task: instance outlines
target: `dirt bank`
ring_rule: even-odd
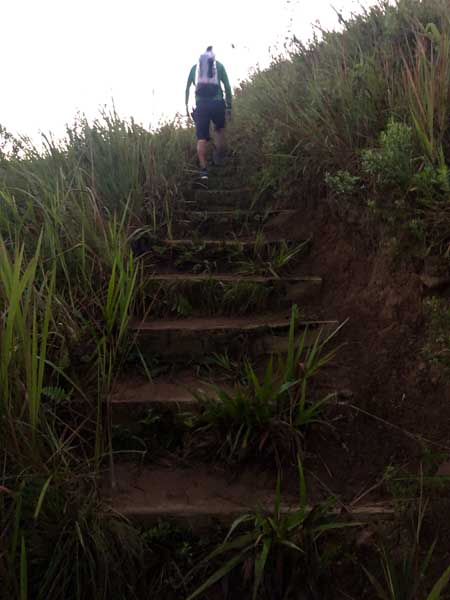
[[[302,266],[302,272],[323,277],[323,291],[304,310],[318,312],[321,317],[348,320],[339,339],[343,344],[333,365],[328,369],[327,382],[330,388],[344,391],[341,403],[332,413],[336,420],[334,430],[308,440],[311,451],[319,453],[324,465],[323,476],[333,490],[353,494],[355,489],[363,491],[374,485],[390,465],[414,471],[424,455],[424,449],[440,455],[436,460],[444,462],[450,443],[450,412],[449,389],[443,376],[424,360],[422,351],[426,332],[423,305],[425,291],[422,283],[420,262],[399,255],[388,240],[375,243],[367,228],[330,216],[330,210],[305,209],[299,212],[295,223],[292,219],[283,228],[286,236],[313,234],[312,250]],[[355,410],[352,405],[372,415]]]

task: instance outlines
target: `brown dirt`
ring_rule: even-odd
[[[326,467],[322,475],[334,490],[364,490],[374,485],[389,465],[407,465],[414,471],[423,455],[423,447],[407,433],[431,442],[427,444],[433,452],[450,453],[450,414],[449,387],[425,362],[421,355],[425,332],[423,313],[424,286],[414,261],[393,256],[387,243],[375,251],[369,242],[367,233],[357,227],[331,219],[329,214],[305,210],[293,228],[299,230],[306,226],[315,233],[311,254],[301,266],[305,271],[324,278],[319,307],[315,298],[314,308],[328,318],[349,319],[339,339],[345,344],[339,351],[337,359],[328,371],[329,387],[346,391],[346,399],[333,414],[338,420],[334,431],[323,438],[310,439],[309,448],[319,454]],[[354,409],[350,404],[373,415],[369,416]]]

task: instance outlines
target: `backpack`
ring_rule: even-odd
[[[196,94],[201,97],[208,98],[216,96],[219,90],[219,80],[216,62],[214,52],[208,51],[200,56],[197,66],[196,71],[195,83],[196,87]]]

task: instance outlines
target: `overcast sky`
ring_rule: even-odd
[[[61,135],[65,124],[72,121],[77,111],[83,112],[90,118],[96,117],[100,106],[111,105],[112,97],[120,116],[131,116],[146,126],[156,124],[161,115],[172,116],[178,111],[184,112],[184,91],[189,69],[207,45],[213,44],[218,59],[225,64],[232,85],[236,85],[256,64],[267,65],[270,59],[270,51],[283,42],[288,31],[305,41],[311,37],[313,23],[319,20],[325,28],[333,28],[338,24],[332,5],[346,15],[362,6],[374,5],[375,0],[240,0],[194,2],[174,0],[0,0],[2,59],[0,101],[0,123],[12,131],[33,136],[40,130]]]

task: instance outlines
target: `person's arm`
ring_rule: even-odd
[[[232,92],[227,73],[225,68],[222,64],[221,67],[221,81],[223,82],[225,91],[225,96],[226,108],[231,110],[232,106]]]
[[[195,73],[196,65],[194,65],[191,69],[187,82],[185,93],[185,103],[187,115],[189,116],[189,107],[188,109],[189,101],[190,87],[195,81]]]

